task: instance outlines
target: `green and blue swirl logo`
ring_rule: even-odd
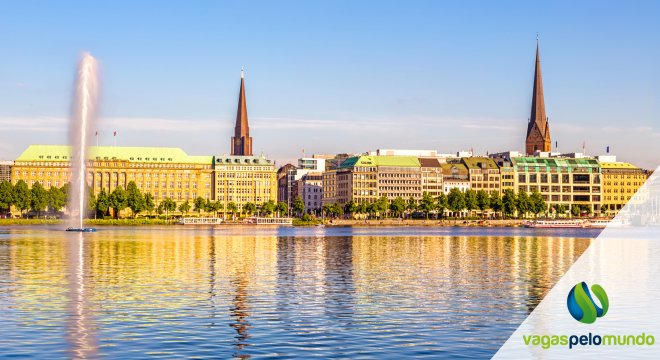
[[[575,285],[568,294],[567,303],[568,309],[573,318],[583,323],[590,324],[595,322],[597,318],[604,316],[607,312],[609,307],[609,302],[608,297],[604,289],[599,284],[595,284],[590,288],[600,303],[601,307],[596,304],[588,287],[584,281]]]

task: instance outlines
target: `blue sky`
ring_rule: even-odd
[[[608,144],[619,158],[648,168],[660,165],[660,2],[542,1],[232,1],[65,1],[26,1],[3,1],[0,12],[0,158],[13,159],[30,143],[65,143],[75,66],[81,50],[90,51],[102,64],[101,143],[111,144],[113,130],[119,131],[118,144],[136,146],[179,146],[191,154],[227,154],[235,115],[241,65],[245,65],[248,108],[255,152],[263,152],[281,164],[308,153],[362,152],[379,148],[422,148],[450,152],[472,148],[478,153],[523,149],[525,129],[530,107],[536,32],[540,33],[541,54],[546,100],[553,141],[557,140],[561,151],[580,151],[585,140],[588,154],[601,154]]]

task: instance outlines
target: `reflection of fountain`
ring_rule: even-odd
[[[70,188],[70,198],[68,207],[70,212],[70,227],[67,231],[93,231],[90,229],[83,229],[83,217],[85,213],[87,196],[86,185],[86,170],[87,152],[91,130],[96,114],[96,107],[98,96],[98,68],[96,60],[88,53],[83,53],[78,69],[76,80],[70,127],[70,141],[72,148],[71,166],[72,170],[72,180]]]
[[[69,263],[70,284],[69,297],[69,318],[67,322],[67,337],[69,345],[69,350],[71,358],[76,359],[81,359],[96,358],[97,348],[95,336],[88,308],[85,284],[85,277],[84,260],[85,256],[84,249],[83,234],[76,234],[75,237],[70,238],[70,253],[71,255]]]

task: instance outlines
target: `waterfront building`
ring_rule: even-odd
[[[14,161],[0,161],[0,182],[5,181],[11,181],[11,171],[14,164]]]
[[[133,181],[143,193],[151,193],[157,203],[168,197],[179,203],[201,196],[206,199],[212,199],[212,168],[213,162],[211,156],[190,156],[179,148],[134,147],[91,146],[88,153],[87,174],[87,182],[95,195],[103,189],[108,194],[118,187],[126,188],[128,182]],[[53,186],[62,187],[71,180],[71,147],[59,145],[31,145],[15,160],[12,172],[12,184],[22,180],[31,186],[38,182],[47,189]]]
[[[324,170],[326,169],[326,159],[331,158],[330,156],[324,155],[313,155],[311,158],[307,157],[299,158],[297,167],[293,166],[286,168],[286,176],[282,181],[281,179],[282,184],[281,188],[284,193],[278,196],[281,200],[291,206],[294,200],[298,196],[303,197],[303,184],[298,184],[306,174],[313,173],[318,173],[314,176],[319,176],[319,182],[323,182],[320,179]],[[321,202],[321,198],[320,196],[314,208],[322,206]]]
[[[233,156],[220,156],[216,157],[213,171],[215,180],[215,200],[222,202],[226,211],[228,203],[234,203],[241,212],[245,204],[250,203],[258,205],[268,201],[277,201],[277,176],[275,167],[272,161],[263,156]]]
[[[527,155],[534,155],[536,151],[547,152],[551,152],[551,140],[548,119],[546,115],[541,72],[541,68],[539,47],[537,42],[533,91],[532,98],[531,113],[528,122],[525,149]]]
[[[320,214],[323,204],[323,173],[314,171],[313,172],[309,172],[302,176],[300,180],[296,181],[295,187],[296,191],[295,196],[300,196],[305,205],[305,211],[308,213],[313,213]]]
[[[289,178],[289,172],[294,170],[297,168],[293,165],[289,163],[278,169],[277,174],[277,182],[278,186],[277,195],[277,202],[283,202],[289,204],[290,202],[290,196],[291,192]]]
[[[485,157],[469,157],[467,158],[462,158],[461,161],[466,167],[468,169],[470,188],[475,191],[484,190],[489,193],[496,192],[501,193],[501,177],[499,168],[493,159]]]
[[[600,164],[602,170],[603,198],[602,204],[604,213],[615,214],[622,209],[645,182],[647,178],[646,172],[638,167],[625,162],[617,162],[615,157],[611,157],[610,161],[601,161]]]
[[[463,192],[467,191],[470,187],[469,172],[467,167],[462,162],[458,161],[452,161],[454,162],[443,164],[441,166],[443,174],[443,191],[446,195],[450,193],[451,189],[455,188]]]
[[[419,158],[422,178],[421,176],[422,193],[426,192],[434,198],[438,197],[443,191],[443,177],[442,164],[440,160],[435,158]]]

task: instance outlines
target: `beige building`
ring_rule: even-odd
[[[647,178],[647,173],[643,170],[629,163],[612,161],[614,162],[601,162],[600,165],[602,170],[603,182],[603,211],[613,214],[621,210],[645,182]]]

